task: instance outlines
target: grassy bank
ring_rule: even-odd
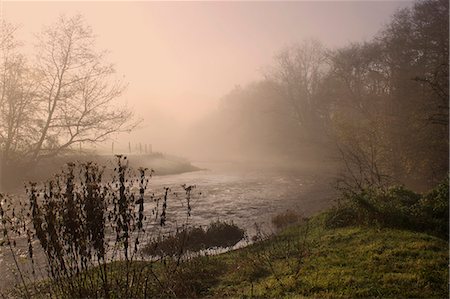
[[[388,228],[352,227],[329,229],[324,226],[323,215],[312,219],[308,226],[309,233],[305,236],[306,225],[291,228],[274,238],[247,248],[212,258],[212,262],[219,263],[220,267],[211,268],[211,274],[218,279],[214,284],[204,285],[204,292],[200,295],[211,296],[251,296],[274,297],[284,296],[327,297],[385,297],[429,298],[434,297],[443,298],[448,296],[448,243],[442,239],[422,233]]]
[[[133,155],[126,155],[132,168],[146,167],[154,170],[156,175],[162,175],[177,174],[186,172],[199,170],[199,168],[195,167],[186,159],[160,153],[151,153],[153,154]],[[90,154],[88,155],[73,155],[61,156],[41,164],[40,163],[33,174],[39,177],[44,169],[46,173],[57,173],[62,169],[64,165],[70,162],[77,161],[84,162],[91,161],[101,165],[109,166],[115,164],[115,157],[112,155],[98,155]]]
[[[425,233],[389,228],[381,228],[362,226],[352,226],[341,228],[326,228],[326,214],[321,214],[300,225],[293,226],[274,236],[244,248],[219,255],[193,258],[178,265],[167,260],[163,263],[135,262],[131,272],[138,273],[132,292],[126,295],[138,298],[157,297],[272,297],[359,298],[375,297],[386,298],[444,298],[448,296],[448,241]],[[109,264],[110,288],[114,298],[122,297],[124,289],[119,286],[126,282],[121,263]],[[45,286],[42,293],[36,297],[46,293]],[[82,296],[89,297],[89,291]]]
[[[115,164],[115,156],[111,155],[83,154],[72,154],[70,155],[64,155],[41,161],[33,167],[24,166],[25,168],[16,165],[8,170],[9,176],[4,178],[1,183],[3,184],[2,188],[9,191],[14,191],[21,190],[23,186],[23,182],[33,181],[34,182],[45,181],[53,178],[54,174],[59,173],[64,168],[67,163],[78,162],[93,162],[106,167],[107,171],[111,166]],[[155,175],[169,175],[201,170],[201,169],[193,165],[186,159],[160,153],[154,153],[142,155],[126,155],[132,168],[137,169],[140,167],[144,167],[155,170]]]
[[[212,258],[221,264],[218,268],[223,270],[210,275],[217,277],[217,282],[204,288],[203,296],[237,296],[278,297],[282,296],[317,297],[334,297],[431,298],[448,298],[448,198],[449,190],[448,181],[446,180],[428,192],[420,195],[402,187],[395,186],[385,189],[366,189],[358,192],[344,193],[340,204],[300,225],[289,228],[278,235],[244,249]]]

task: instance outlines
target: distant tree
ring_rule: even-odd
[[[391,166],[396,157],[392,152],[388,131],[389,110],[387,105],[391,88],[388,75],[380,62],[382,55],[379,43],[354,44],[337,50],[329,55],[331,68],[324,82],[323,88],[327,90],[331,105],[330,110],[331,126],[340,157],[344,163],[346,182],[352,188],[362,188],[375,185],[381,187],[388,177],[392,175]]]
[[[293,156],[299,148],[298,135],[298,128],[295,117],[289,114],[290,111],[286,105],[280,105],[280,96],[275,90],[273,81],[264,80],[244,86],[238,86],[223,97],[217,110],[195,128],[195,137],[192,141],[198,144],[208,144],[208,151],[237,158],[248,158],[257,159],[263,157],[270,157],[288,155]]]
[[[36,96],[37,82],[35,81],[34,72],[29,68],[23,55],[18,52],[19,43],[15,40],[14,35],[17,28],[8,23],[2,21],[0,31],[1,36],[0,41],[0,146],[1,160],[0,169],[7,169],[9,161],[14,161],[21,158],[29,149],[30,141],[36,133],[34,129],[35,121],[34,117],[38,105],[35,96]]]
[[[276,87],[285,104],[287,104],[292,115],[296,120],[299,130],[299,137],[304,141],[311,142],[313,138],[320,137],[323,119],[327,115],[322,113],[322,107],[319,96],[322,80],[327,71],[328,66],[326,61],[325,48],[320,42],[314,39],[307,39],[302,42],[291,46],[284,49],[275,57],[275,61],[271,69],[266,75],[267,79],[276,82]]]
[[[449,35],[448,0],[424,0],[398,11],[374,38],[364,43],[354,43],[332,51],[326,49],[318,41],[308,40],[284,49],[275,58],[270,69],[266,73],[265,80],[237,88],[224,97],[222,107],[202,127],[209,131],[208,136],[220,136],[213,146],[224,148],[233,146],[233,151],[241,153],[248,149],[253,158],[260,148],[262,156],[267,155],[270,148],[274,155],[292,158],[312,159],[332,154],[342,163],[348,187],[365,188],[369,186],[382,187],[394,182],[404,184],[419,191],[428,189],[448,174],[448,89],[448,39]]]
[[[399,84],[403,82],[397,90],[405,100],[410,96],[421,101],[420,109],[424,109],[427,114],[427,121],[448,127],[448,117],[449,75],[448,71],[449,61],[449,2],[445,0],[427,0],[425,1],[417,1],[412,8],[407,8],[399,11],[395,14],[391,23],[384,29],[377,39],[385,46],[386,63],[390,67],[393,83]],[[422,102],[423,97],[428,99]]]

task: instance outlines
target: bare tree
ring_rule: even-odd
[[[106,140],[111,134],[131,130],[136,126],[132,113],[124,106],[120,106],[115,102],[123,93],[126,87],[124,83],[116,79],[114,66],[106,61],[106,51],[96,51],[95,37],[90,27],[85,24],[81,15],[69,18],[60,17],[58,21],[38,34],[35,46],[35,57],[27,60],[20,52],[20,45],[15,39],[15,27],[6,23],[1,24],[0,43],[0,169],[3,174],[13,170],[20,172],[21,166],[27,167],[34,166],[38,161],[74,150],[75,146],[82,143],[96,143]]]
[[[331,69],[327,79],[333,98],[333,106],[331,120],[331,125],[333,130],[338,151],[340,155],[339,160],[343,163],[345,175],[343,175],[341,183],[350,190],[358,190],[375,186],[380,188],[391,182],[393,171],[400,162],[400,150],[395,150],[396,138],[390,138],[394,133],[390,126],[392,118],[390,96],[392,89],[389,79],[389,69],[382,64],[383,54],[377,42],[362,44],[354,44],[330,53]]]
[[[90,27],[85,25],[81,15],[70,18],[61,17],[58,21],[50,27],[46,28],[38,37],[38,42],[36,46],[37,60],[36,72],[39,78],[39,87],[37,97],[40,106],[35,115],[38,121],[38,133],[35,140],[30,146],[29,154],[32,161],[53,156],[70,149],[71,145],[78,143],[93,143],[103,141],[112,133],[131,130],[135,124],[130,122],[133,113],[123,107],[117,107],[113,102],[124,92],[125,84],[112,78],[115,72],[114,66],[105,62],[105,52],[96,52],[95,47],[95,38]]]
[[[9,161],[14,160],[20,156],[27,150],[27,146],[32,136],[36,133],[33,129],[33,122],[32,115],[37,107],[34,100],[36,85],[33,81],[33,72],[28,68],[25,58],[17,50],[20,44],[15,40],[14,35],[17,28],[8,23],[2,22],[0,30],[0,123],[1,168],[6,168]]]
[[[317,97],[322,78],[326,72],[327,66],[325,59],[325,48],[319,41],[312,39],[308,39],[299,44],[288,47],[278,54],[275,59],[275,64],[267,76],[268,79],[277,83],[278,90],[291,108],[292,113],[304,135],[308,137],[314,136],[323,116],[320,111],[320,104]]]

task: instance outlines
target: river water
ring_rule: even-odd
[[[198,163],[194,164],[206,169],[177,175],[155,176],[150,181],[148,192],[161,193],[164,187],[170,187],[167,211],[167,224],[172,225],[180,225],[186,218],[186,202],[184,198],[182,184],[195,185],[191,201],[191,215],[188,222],[195,225],[206,225],[215,220],[230,221],[246,229],[251,234],[256,224],[270,229],[271,217],[287,210],[293,210],[302,214],[308,216],[322,209],[330,203],[334,197],[334,191],[331,178],[317,172],[268,168],[260,169],[253,167],[239,167],[233,164],[221,163]],[[145,210],[150,210],[153,205],[149,203]]]
[[[335,193],[332,187],[332,179],[328,171],[292,170],[272,168],[244,167],[240,165],[225,163],[202,163],[198,162],[193,164],[200,167],[204,170],[174,175],[154,176],[150,179],[145,198],[145,212],[148,219],[160,215],[162,202],[158,203],[160,208],[156,214],[151,214],[156,204],[151,200],[151,193],[160,198],[166,186],[170,188],[167,204],[167,214],[166,231],[185,224],[187,219],[189,225],[205,226],[214,221],[232,221],[240,227],[245,229],[250,238],[256,232],[256,226],[268,233],[272,232],[271,221],[272,217],[287,210],[293,210],[305,216],[309,216],[330,205]],[[8,255],[8,249],[3,246],[0,250],[0,290],[10,286],[16,279],[11,271],[14,267],[12,259]],[[195,185],[190,202],[191,208],[191,215],[187,218],[187,204],[181,184]],[[23,249],[23,258],[27,259],[25,245]],[[158,221],[153,221],[153,227],[158,228]]]

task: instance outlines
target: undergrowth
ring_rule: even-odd
[[[418,194],[401,186],[396,186],[386,189],[369,188],[356,192],[347,192],[343,193],[340,203],[329,211],[327,215],[326,223],[328,227],[342,227],[354,225],[365,225],[398,228],[430,233],[447,239],[449,231],[449,186],[448,179],[427,193],[423,194]]]
[[[28,201],[23,201],[1,194],[0,217],[2,229],[2,246],[8,249],[15,265],[20,286],[7,295],[29,298],[42,294],[57,298],[112,297],[143,297],[157,289],[162,296],[173,294],[173,284],[166,283],[153,272],[153,265],[159,261],[167,265],[174,263],[167,258],[149,259],[142,255],[142,246],[159,236],[166,225],[169,196],[173,193],[167,186],[160,196],[146,190],[153,171],[140,167],[136,173],[130,168],[126,157],[117,155],[114,169],[108,178],[105,174],[105,168],[91,162],[81,163],[68,163],[63,171],[44,184],[29,183],[26,188]],[[193,186],[183,185],[186,221],[191,215],[191,199],[193,195]],[[166,272],[176,276],[183,250],[177,256],[178,262]],[[22,259],[24,248],[28,259]]]

